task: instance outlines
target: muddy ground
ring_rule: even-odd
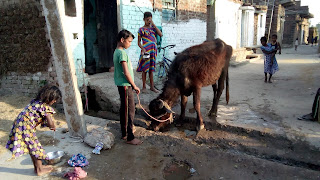
[[[38,177],[32,172],[32,163],[28,155],[6,163],[5,158],[9,158],[9,152],[3,148],[13,120],[30,100],[30,98],[16,95],[0,95],[0,102],[0,146],[0,179],[22,179],[26,180],[33,179],[62,179],[63,174],[71,169],[66,162],[71,155],[81,152],[89,158],[90,165],[83,169],[89,173],[87,179],[93,180],[116,179],[144,179],[148,180],[165,179],[177,180],[182,179],[272,179],[320,179],[320,149],[311,143],[319,141],[319,124],[312,122],[301,122],[296,120],[297,116],[307,113],[312,105],[313,93],[319,83],[319,75],[315,70],[320,66],[314,56],[310,56],[308,61],[291,60],[295,55],[288,54],[283,61],[279,60],[279,64],[282,69],[275,77],[273,84],[265,84],[260,73],[262,62],[258,61],[235,69],[231,69],[231,102],[227,107],[223,99],[221,102],[220,117],[225,123],[216,124],[206,119],[207,130],[202,130],[196,136],[194,130],[195,126],[194,117],[188,118],[182,127],[176,127],[173,123],[165,132],[154,132],[147,129],[149,122],[144,116],[136,115],[136,136],[145,142],[139,146],[127,145],[120,137],[120,127],[117,114],[108,113],[108,119],[98,119],[91,123],[100,126],[106,126],[115,136],[115,145],[109,150],[101,151],[101,155],[95,155],[91,153],[92,148],[78,141],[68,138],[68,133],[61,133],[66,126],[63,115],[58,113],[56,117],[59,123],[54,142],[52,133],[46,129],[41,129],[38,134],[46,149],[53,150],[52,143],[58,148],[67,152],[61,163],[55,165],[55,170],[49,175]],[[258,126],[249,126],[240,114],[229,114],[234,110],[245,111],[256,113],[262,125],[266,123],[268,127],[279,127],[278,133],[274,133],[275,129],[264,131],[257,129]],[[211,92],[210,88],[204,88],[203,103],[204,112],[210,106]],[[97,115],[97,112],[90,112],[91,115]],[[308,132],[312,132],[307,136],[303,135]],[[307,141],[310,137],[314,141]],[[306,71],[310,74],[301,74]]]
[[[102,151],[101,155],[91,155],[89,160],[90,165],[84,168],[88,173],[87,179],[173,179],[274,179],[320,179],[320,154],[318,150],[301,141],[291,141],[284,137],[258,132],[260,131],[249,131],[245,129],[226,126],[213,125],[211,130],[206,130],[200,131],[195,137],[192,133],[195,126],[194,119],[190,119],[183,126],[178,128],[172,125],[164,132],[155,132],[145,129],[149,123],[144,117],[137,116],[136,121],[138,125],[136,135],[145,142],[140,146],[127,145],[123,140],[120,140],[120,127],[118,121],[103,120],[108,122],[107,126],[116,137],[113,149]],[[30,157],[24,156],[25,160],[18,164],[27,170],[30,175],[22,174],[15,170],[15,166],[10,164],[5,165],[11,167],[9,172],[1,163],[0,167],[0,175],[4,173],[9,173],[10,180],[26,176],[26,179],[40,179],[32,174],[32,166],[31,159],[27,164],[26,162]],[[17,96],[8,95],[1,98],[1,109],[8,109],[4,113],[18,111],[23,108],[20,104],[28,102],[28,97]],[[66,148],[59,146],[59,141],[66,141],[63,139],[67,134],[62,133],[64,122],[59,119],[60,127],[58,130],[56,139],[53,141],[53,137],[40,131],[38,134],[44,146],[52,146],[53,142],[59,148]],[[73,154],[67,154],[61,163],[55,165],[55,171],[41,179],[62,179],[63,174],[70,169],[67,165],[66,160]],[[11,127],[12,120],[5,121],[1,119],[1,127]],[[1,140],[1,147],[4,152],[3,146],[6,138],[6,131],[1,130],[2,135]],[[13,102],[11,107],[3,105],[8,101]],[[57,119],[63,117],[60,113]],[[187,138],[186,133],[191,134]],[[5,116],[10,119],[14,117]],[[76,152],[79,150],[75,149],[72,151]],[[85,144],[81,145],[87,148]]]

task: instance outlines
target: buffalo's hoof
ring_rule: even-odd
[[[211,117],[217,117],[217,113],[213,112],[214,111],[209,111],[208,116]]]

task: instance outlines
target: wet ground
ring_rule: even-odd
[[[315,92],[320,84],[320,60],[311,47],[305,47],[306,49],[298,54],[291,50],[283,50],[283,54],[278,59],[280,70],[274,77],[274,83],[270,84],[263,83],[263,61],[257,60],[243,66],[235,68],[230,68],[230,88],[231,100],[229,105],[225,105],[224,94],[221,100],[219,108],[218,125],[208,118],[204,119],[207,130],[200,131],[195,137],[195,114],[188,112],[188,117],[183,126],[178,128],[172,124],[165,132],[155,132],[145,129],[149,123],[144,116],[136,115],[136,136],[145,142],[139,146],[127,145],[120,137],[119,121],[98,119],[92,122],[100,126],[107,126],[116,137],[114,146],[109,150],[102,151],[100,155],[91,154],[92,149],[77,140],[68,138],[68,134],[62,133],[65,124],[61,123],[56,135],[55,148],[63,150],[67,153],[60,164],[55,165],[55,171],[49,175],[40,178],[35,176],[32,171],[32,164],[30,158],[25,156],[10,162],[3,161],[9,155],[4,149],[0,157],[0,177],[6,177],[6,179],[62,179],[63,174],[72,168],[67,166],[66,161],[73,154],[81,152],[89,159],[90,164],[83,169],[89,173],[87,179],[151,179],[206,179],[303,179],[320,179],[320,152],[319,147],[320,133],[320,124],[316,122],[297,121],[297,117],[310,112]],[[11,108],[2,108],[2,113],[8,114],[5,119],[1,119],[1,127],[7,127],[0,130],[4,134],[12,121],[14,114],[18,112],[24,98],[20,99],[19,103],[11,103]],[[210,109],[212,94],[211,88],[207,87],[202,90],[202,111],[204,115]],[[39,134],[49,151],[53,149],[52,132],[44,132]],[[108,112],[93,113],[111,119],[117,119],[118,115]],[[0,100],[8,104],[16,99],[9,96]],[[187,109],[191,109],[192,100],[190,101]],[[1,146],[5,137],[0,138]],[[179,108],[175,107],[178,114]]]

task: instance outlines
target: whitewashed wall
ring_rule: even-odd
[[[138,45],[137,43],[138,37],[138,29],[144,25],[143,17],[143,13],[148,11],[152,13],[154,23],[158,26],[162,25],[161,24],[161,12],[157,11],[153,12],[153,8],[151,2],[148,0],[137,0],[134,2],[130,2],[130,0],[122,0],[120,3],[120,11],[121,29],[126,29],[133,33],[135,37],[130,48],[126,50],[127,53],[132,62],[134,70],[136,68],[138,63],[141,50]]]
[[[237,48],[237,41],[241,38],[237,38],[241,35],[238,32],[238,27],[241,26],[241,21],[238,21],[239,17],[241,17],[241,11],[239,11],[240,5],[239,3],[235,3],[229,0],[220,0],[216,1],[216,8],[215,6],[216,12],[216,38],[220,38],[221,39],[234,48]]]
[[[166,52],[166,57],[174,58],[174,52],[180,52],[187,48],[201,43],[205,41],[206,39],[206,22],[196,19],[192,19],[186,22],[167,23],[163,23],[163,35],[164,33],[163,41],[162,45],[163,47],[170,44],[175,44],[176,46],[177,47],[171,49],[167,54]],[[159,57],[162,57],[162,51],[159,55]]]
[[[174,22],[162,22],[162,12],[157,10],[153,13],[153,8],[151,2],[148,0],[136,0],[134,3],[129,0],[122,0],[120,4],[120,11],[121,27],[130,31],[136,36],[130,48],[126,50],[133,64],[133,67],[136,68],[138,63],[140,53],[140,49],[137,44],[137,35],[138,29],[144,25],[143,16],[143,12],[150,11],[153,15],[153,19],[154,23],[158,26],[162,26],[163,34],[162,47],[170,44],[174,44],[177,46],[166,53],[166,56],[172,59],[174,58],[174,52],[180,52],[189,47],[194,45],[199,44],[206,40],[206,22],[196,19],[192,19],[188,21]],[[159,61],[162,57],[162,52],[159,52],[157,60]]]
[[[261,37],[265,36],[265,32],[266,20],[266,13],[259,13],[258,16],[257,32],[257,36],[256,43],[257,45],[261,45],[260,38],[261,40]]]
[[[254,36],[254,8],[250,6],[243,6],[240,8],[242,11],[242,15],[241,32],[241,47],[244,47],[253,46]]]

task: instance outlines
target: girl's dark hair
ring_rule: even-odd
[[[152,17],[152,13],[150,12],[145,12],[144,15],[144,19],[149,18],[147,17]]]
[[[277,36],[278,35],[274,34],[271,36],[277,38]]]
[[[129,31],[125,29],[124,29],[120,31],[117,36],[117,42],[120,42],[121,41],[121,37],[122,38],[126,39],[131,36],[133,39],[135,38],[133,34]]]
[[[267,38],[265,37],[261,37],[260,41],[262,41],[267,42]]]
[[[61,92],[57,86],[48,84],[50,85],[46,85],[40,89],[37,95],[35,100],[39,100],[44,103],[48,104],[54,100],[59,101],[61,98]]]

